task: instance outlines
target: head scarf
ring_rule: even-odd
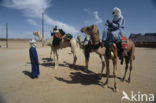
[[[115,7],[112,12],[112,14],[114,18],[114,20],[117,20],[122,16],[121,11],[119,8]]]

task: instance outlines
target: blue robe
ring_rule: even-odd
[[[111,30],[112,32],[108,34],[106,34],[107,36],[105,42],[106,44],[110,44],[115,42],[116,41],[120,40],[124,33],[124,20],[123,16],[120,16],[120,17],[116,19],[114,18],[112,22]]]
[[[35,78],[40,74],[39,67],[38,55],[36,49],[37,48],[31,47],[30,47],[29,51],[31,63],[32,69],[32,78]]]

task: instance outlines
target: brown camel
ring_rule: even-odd
[[[135,54],[134,56],[135,50],[135,45],[133,41],[129,39],[127,40],[128,46],[127,48],[123,48],[123,50],[121,64],[123,64],[123,60],[125,59],[125,65],[126,63],[125,72],[123,78],[123,82],[125,79],[128,68],[128,64],[130,63],[130,68],[129,66],[130,70],[129,76],[128,79],[129,84],[131,81],[131,73],[133,66],[133,61],[135,58]]]
[[[101,46],[99,35],[99,31],[96,25],[90,25],[92,26],[87,26],[82,28],[81,31],[83,33],[87,34],[91,36],[91,46],[92,46],[89,52],[89,53],[92,52],[96,52],[100,57],[102,61],[102,68],[100,76],[102,77],[102,75],[104,68],[104,63],[103,56],[104,56],[106,63],[106,72],[107,78],[105,83],[105,87],[108,87],[109,71],[110,73],[109,62],[110,58],[113,62],[113,67],[114,83],[114,91],[116,92],[118,91],[117,87],[116,78],[117,62],[117,47],[113,45],[110,46],[110,50],[112,50],[114,54],[115,55],[111,55],[111,57],[107,57],[105,54],[106,48]],[[87,70],[88,68],[89,56],[86,55],[86,51],[85,53],[85,57],[86,63]],[[84,51],[86,50],[84,45]],[[79,42],[80,44],[80,41]]]

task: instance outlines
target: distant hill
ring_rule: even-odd
[[[129,40],[130,39],[134,42],[136,46],[141,47],[156,47],[156,33],[145,33],[144,35],[139,33],[140,34],[132,34],[129,36]]]

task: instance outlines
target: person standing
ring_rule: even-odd
[[[38,78],[38,77],[40,73],[39,68],[39,64],[38,55],[36,49],[36,42],[33,38],[30,42],[30,46],[31,46],[29,50],[30,59],[31,63],[32,70],[31,75],[33,79]]]

